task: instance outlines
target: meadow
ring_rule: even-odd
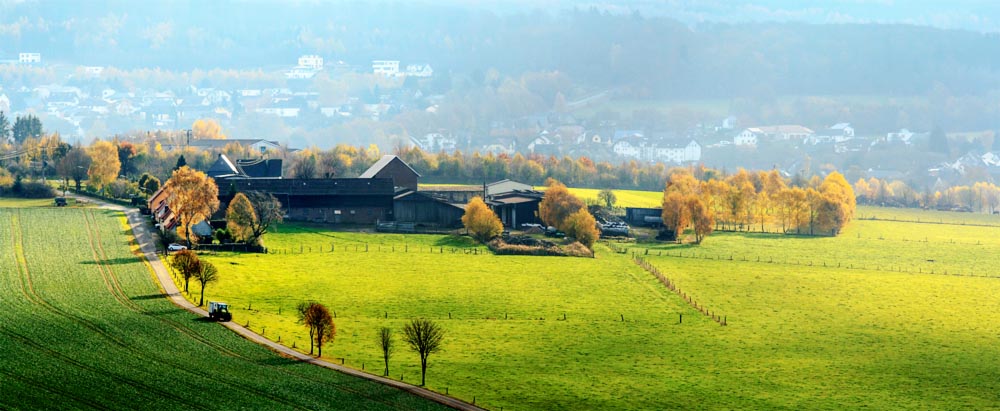
[[[281,254],[220,254],[204,256],[218,265],[224,279],[207,293],[236,305],[235,319],[275,340],[307,350],[306,328],[296,323],[292,309],[299,301],[316,300],[336,311],[337,337],[323,355],[352,367],[382,374],[375,332],[384,325],[399,331],[408,318],[423,317],[439,321],[448,332],[444,351],[430,357],[428,387],[494,409],[803,409],[980,409],[1000,406],[997,336],[1000,332],[1000,280],[992,270],[1000,261],[1000,227],[859,220],[852,223],[839,237],[805,237],[746,233],[714,233],[700,246],[659,243],[620,244],[629,251],[616,254],[603,244],[597,247],[597,258],[493,256],[463,238],[437,235],[391,235],[324,231],[323,227],[286,224],[265,239],[269,246],[285,249]],[[645,258],[702,305],[728,319],[725,327],[706,317],[632,261],[633,253]],[[420,377],[417,356],[401,346],[391,362],[391,378],[413,381]],[[960,224],[969,214],[922,212],[925,218]],[[904,219],[912,215],[898,210],[863,208],[867,212]]]
[[[384,386],[282,357],[244,339],[225,328],[174,306],[165,298],[144,261],[134,252],[131,234],[121,213],[89,208],[0,208],[0,358],[0,408],[5,409],[305,409],[442,409],[438,405]]]

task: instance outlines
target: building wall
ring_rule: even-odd
[[[418,176],[407,166],[400,160],[396,160],[391,162],[385,167],[377,173],[375,174],[375,178],[392,178],[394,186],[408,188],[416,191],[418,187]]]
[[[409,201],[395,201],[393,207],[395,221],[402,222],[411,222],[421,224],[433,224],[445,227],[451,227],[461,225],[461,218],[464,213],[462,209],[428,199],[429,200]]]

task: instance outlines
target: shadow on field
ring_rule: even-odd
[[[166,294],[161,293],[159,294],[152,294],[133,297],[129,298],[132,300],[146,300],[157,299],[166,298],[169,296]]]
[[[273,356],[275,357],[271,357],[257,361],[255,362],[260,365],[279,366],[287,366],[291,365],[300,364],[301,362],[300,360],[277,356]]]
[[[140,262],[140,259],[137,257],[119,257],[121,258],[105,259],[96,262],[92,260],[79,262],[81,263],[79,264],[92,265],[98,264],[103,265],[116,265],[136,263]]]
[[[170,315],[175,314],[179,312],[186,312],[186,310],[179,308],[170,309],[151,311],[145,311],[144,314],[154,316],[159,316]]]
[[[473,247],[478,246],[472,238],[468,237],[453,235],[449,235],[444,237],[443,237],[434,242],[434,246],[449,247]]]

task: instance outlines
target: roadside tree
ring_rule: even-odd
[[[259,239],[266,234],[271,226],[282,222],[284,214],[280,201],[273,194],[256,191],[252,191],[245,194],[250,203],[257,219],[250,222],[250,236],[247,240],[247,244],[259,244]]]
[[[389,362],[391,357],[394,352],[395,348],[392,331],[389,327],[382,327],[379,331],[379,341],[385,365],[384,376],[389,376]]]
[[[441,346],[444,336],[444,331],[440,326],[431,320],[425,319],[414,319],[405,325],[403,331],[404,335],[403,339],[408,344],[412,351],[416,352],[420,356],[421,364],[421,386],[425,386],[426,376],[427,360],[430,355],[441,350]]]
[[[117,178],[121,164],[119,160],[117,148],[111,142],[103,141],[96,141],[90,148],[90,155],[92,160],[88,170],[89,184],[98,189],[101,190],[109,183],[113,181]]]
[[[206,261],[201,261],[199,269],[195,274],[194,277],[200,285],[200,293],[199,306],[203,306],[205,290],[208,284],[218,282],[219,276],[217,268],[210,262]]]
[[[172,268],[178,273],[179,273],[184,281],[184,291],[188,292],[190,279],[201,272],[201,262],[197,255],[192,250],[180,250],[173,255],[170,262]]]
[[[297,310],[300,323],[305,325],[309,328],[310,342],[310,356],[316,349],[317,357],[322,357],[322,346],[335,337],[336,329],[329,311],[326,307],[317,302],[304,302],[297,305]]]
[[[66,155],[57,163],[57,173],[62,177],[67,186],[72,179],[78,192],[81,188],[81,183],[86,177],[91,164],[91,158],[87,151],[78,147],[74,147],[68,151]]]

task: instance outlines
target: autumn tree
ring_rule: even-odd
[[[104,141],[96,141],[90,148],[90,155],[92,161],[88,170],[89,184],[102,191],[103,187],[117,178],[121,164],[119,160],[117,148],[110,142]]]
[[[596,221],[586,208],[581,209],[570,215],[567,219],[564,225],[565,227],[563,231],[569,236],[575,239],[592,250],[594,244],[599,237],[600,233],[596,227]]]
[[[336,329],[331,315],[328,309],[323,305],[317,302],[302,302],[297,307],[297,311],[299,322],[309,328],[310,340],[310,356],[314,351],[314,347],[317,351],[317,357],[322,357],[322,349],[323,345],[335,337]]]
[[[170,265],[176,272],[180,274],[184,281],[184,291],[188,292],[189,280],[196,275],[201,272],[201,262],[197,255],[192,250],[179,250],[171,258]]]
[[[226,139],[227,137],[222,131],[220,124],[215,119],[197,119],[192,125],[192,135],[197,139]]]
[[[249,244],[259,244],[259,240],[263,235],[267,233],[272,225],[282,223],[284,214],[280,201],[273,194],[257,191],[250,191],[245,194],[250,203],[255,214],[255,219],[249,221],[250,235],[246,241]]]
[[[432,354],[441,350],[441,346],[444,336],[444,330],[436,323],[428,319],[414,319],[404,325],[403,332],[403,340],[408,344],[412,351],[418,353],[421,363],[421,386],[425,385],[426,370],[428,357]]]
[[[571,194],[566,186],[554,180],[550,182],[542,200],[539,205],[539,217],[546,225],[553,226],[564,232],[564,224],[568,217],[579,210],[585,208],[585,204],[575,196]]]
[[[483,202],[482,198],[477,196],[472,199],[466,207],[465,213],[461,219],[464,226],[474,239],[481,242],[485,242],[501,234],[503,230],[503,226],[500,220],[492,210]]]
[[[616,196],[612,190],[608,189],[602,189],[598,194],[598,200],[605,205],[606,208],[612,208],[617,200]]]
[[[194,277],[200,285],[200,293],[199,306],[203,306],[205,290],[208,284],[218,282],[219,278],[218,270],[211,262],[205,261],[200,261],[200,266]]]
[[[685,228],[690,224],[690,210],[687,206],[686,201],[686,197],[676,190],[665,194],[662,203],[662,211],[661,216],[665,227],[674,233],[675,239],[680,243]]]
[[[395,350],[395,343],[393,339],[392,330],[387,327],[381,327],[379,331],[379,343],[385,365],[384,376],[389,376],[389,362],[391,357]]]
[[[702,200],[696,196],[689,196],[686,200],[686,206],[694,229],[695,237],[695,244],[700,244],[704,239],[708,235],[713,231],[713,227],[715,223],[714,218],[710,210],[707,208]]]
[[[171,178],[166,182],[165,187],[169,192],[167,202],[170,208],[179,219],[178,229],[182,232],[184,239],[191,245],[191,230],[194,225],[209,218],[219,207],[218,188],[213,180],[204,173],[197,171],[185,166],[173,172]]]
[[[246,242],[253,235],[252,228],[257,223],[257,216],[250,201],[244,193],[237,193],[230,202],[226,212],[227,228],[232,236],[239,242]]]
[[[57,172],[64,180],[67,186],[70,180],[74,181],[77,191],[81,190],[81,183],[87,176],[91,163],[91,158],[87,151],[79,147],[75,147],[70,150],[59,161],[56,166]]]
[[[142,191],[148,195],[152,195],[154,193],[159,189],[161,185],[161,181],[156,177],[147,173],[143,173],[138,182],[139,187]]]

